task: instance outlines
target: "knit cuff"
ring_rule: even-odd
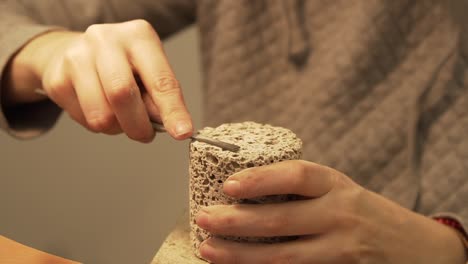
[[[0,52],[0,128],[4,130],[14,137],[23,139],[35,137],[50,129],[55,123],[61,112],[60,108],[49,100],[29,104],[21,105],[6,109],[1,104],[1,98],[3,89],[2,85],[7,66],[12,57],[30,40],[39,35],[58,28],[56,27],[46,26],[31,24],[22,24],[9,27],[9,29],[3,31],[0,37],[0,46],[2,49]]]

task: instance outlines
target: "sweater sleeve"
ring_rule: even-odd
[[[41,34],[60,28],[82,31],[92,24],[103,23],[121,22],[136,19],[144,19],[150,22],[156,30],[162,39],[190,24],[195,21],[195,0],[136,0],[132,1],[122,0],[91,0],[87,1],[71,0],[56,1],[52,0],[0,0],[0,60],[0,103],[2,89],[1,84],[10,60],[28,41]],[[19,138],[28,138],[36,136],[51,128],[60,114],[60,109],[49,100],[16,107],[12,109],[6,109],[0,104],[0,128]]]

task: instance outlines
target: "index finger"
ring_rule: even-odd
[[[146,34],[133,39],[127,39],[128,55],[132,63],[142,80],[145,87],[151,98],[159,110],[163,123],[170,135],[177,139],[185,139],[192,135],[193,128],[192,121],[185,104],[180,85],[175,76],[166,56],[165,55],[160,41],[156,33],[148,23],[142,22],[142,26],[146,28]]]
[[[308,197],[320,197],[326,194],[333,188],[337,175],[336,171],[324,166],[315,163],[299,160],[285,161],[265,166],[250,168],[237,173],[229,177],[224,184],[223,190],[226,194],[236,198],[252,198],[270,195],[291,194],[295,194]]]

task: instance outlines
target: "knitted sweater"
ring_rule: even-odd
[[[201,48],[204,79],[203,92],[204,120],[206,125],[217,125],[221,123],[250,120],[291,128],[304,142],[304,158],[340,170],[360,184],[424,215],[444,214],[456,217],[467,227],[468,223],[468,120],[467,24],[462,14],[467,8],[461,0],[445,1],[380,0],[358,1],[293,0],[289,1],[271,0],[198,0],[76,1],[7,1],[0,2],[0,70],[4,68],[12,54],[34,36],[50,29],[52,25],[81,30],[91,23],[114,22],[143,17],[151,22],[162,37],[166,36],[193,22],[198,22],[201,35]],[[39,106],[30,106],[14,113],[0,113],[0,125],[15,136],[29,137],[51,127],[59,111],[49,102]]]

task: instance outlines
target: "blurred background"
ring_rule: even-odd
[[[146,145],[131,141],[124,136],[108,136],[90,133],[75,123],[65,114],[53,129],[39,138],[26,141],[20,141],[0,132],[0,234],[19,242],[44,251],[86,263],[149,263],[165,238],[188,205],[188,141],[177,142],[166,135],[158,135],[154,142]],[[198,44],[198,33],[196,27],[191,27],[165,41],[165,49],[184,91],[186,101],[197,128],[201,127],[201,98]]]

